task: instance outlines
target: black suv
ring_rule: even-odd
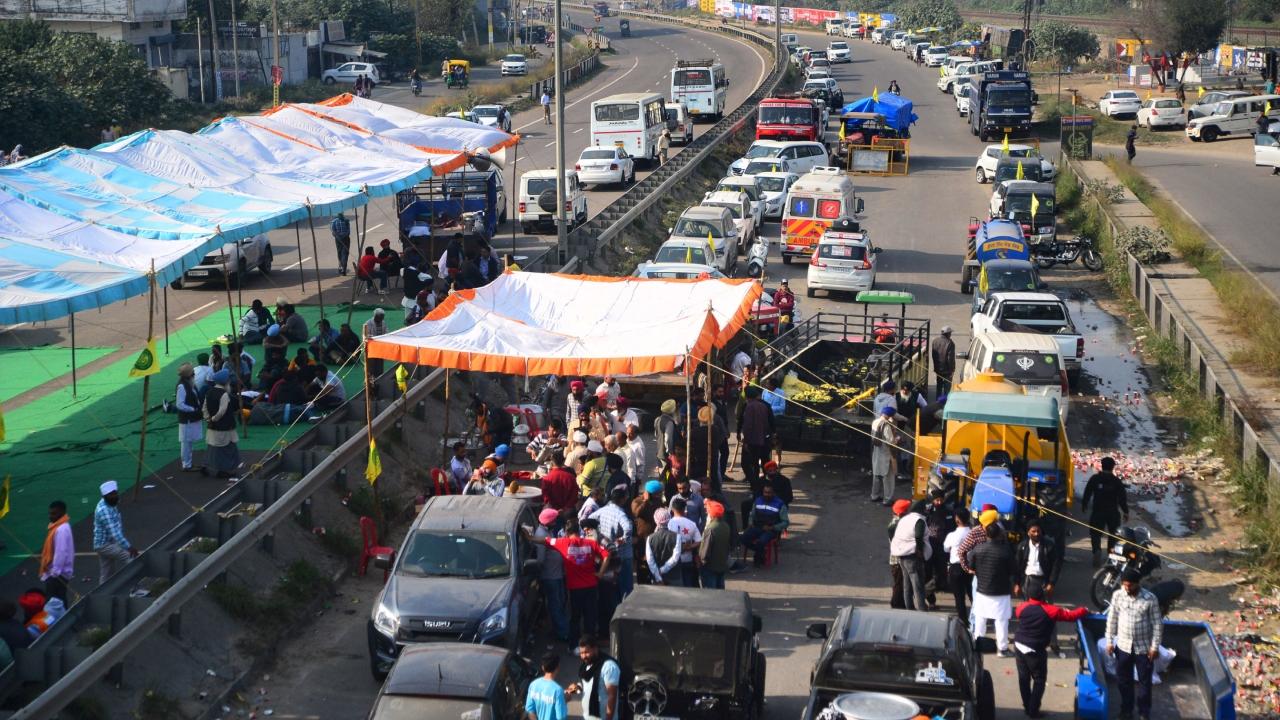
[[[525,540],[519,528],[533,529],[537,525],[531,507],[521,500],[495,496],[432,496],[410,529],[394,561],[391,575],[374,606],[367,628],[371,669],[375,678],[382,679],[405,644],[447,641],[492,644],[518,650],[533,626],[539,607],[538,564],[533,546]],[[387,569],[393,560],[389,557],[376,557],[375,566]]]
[[[750,596],[740,591],[719,591],[646,585],[638,587],[619,605],[611,622],[611,651],[622,671],[624,718],[722,718],[726,720],[758,720],[763,714],[766,662],[757,645],[762,620],[751,612]]]
[[[508,650],[482,645],[451,643],[412,646],[404,650],[379,692],[368,720],[403,720],[407,718],[474,718],[478,720],[525,720],[524,701],[527,689],[536,672],[531,665]]]
[[[812,672],[810,698],[802,720],[812,720],[844,693],[869,691],[895,694],[916,702],[924,715],[952,720],[995,720],[995,699],[992,679],[964,626],[955,615],[898,610],[845,607],[829,630],[825,622],[808,626],[807,636],[826,641]]]

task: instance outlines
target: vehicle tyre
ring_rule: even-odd
[[[810,298],[816,297],[816,290],[810,287],[806,289],[806,296]]]
[[[272,270],[273,256],[273,252],[270,246],[268,244],[264,250],[263,258],[260,261],[258,267],[263,274],[269,276]]]
[[[1087,249],[1082,252],[1081,260],[1085,267],[1092,271],[1099,271],[1103,269],[1104,265],[1103,259],[1100,253],[1092,249]]]
[[[529,235],[533,234],[533,227],[531,223],[527,223],[521,222],[521,229],[524,234]]]
[[[790,265],[791,263],[791,258],[790,256],[786,254],[782,254],[782,259],[785,265]]]
[[[765,714],[766,659],[763,653],[756,652],[757,670],[753,679],[753,697],[751,703],[751,709],[752,715],[757,718],[763,718]]]
[[[181,276],[180,277],[170,282],[170,288],[177,290],[181,290],[184,286],[183,280]]]
[[[1090,591],[1091,600],[1100,612],[1105,612],[1109,606],[1111,596],[1118,584],[1115,570],[1107,564],[1095,572],[1091,582]]]
[[[989,671],[983,670],[978,682],[976,702],[977,720],[996,720],[996,702],[993,681]]]
[[[556,200],[556,190],[552,189],[548,189],[539,194],[537,201],[538,206],[542,211],[553,214],[557,213]]]
[[[500,211],[500,215],[498,219],[498,224],[506,224],[508,217],[508,211],[504,203],[504,205]]]
[[[962,267],[961,276],[961,293],[967,295],[972,294],[973,289],[971,283],[973,270],[971,266],[966,264]]]
[[[1207,143],[1216,141],[1219,136],[1219,130],[1214,126],[1207,126],[1202,129],[1201,136],[1202,140]]]
[[[332,85],[336,83],[336,80],[332,77],[325,77],[322,82],[326,85]]]
[[[984,168],[978,167],[975,171],[975,177],[976,181],[980,184],[985,184],[987,180]]]

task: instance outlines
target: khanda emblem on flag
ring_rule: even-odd
[[[156,346],[154,338],[149,338],[146,346],[141,352],[129,372],[129,377],[143,377],[155,374],[160,371],[160,364],[158,359]]]

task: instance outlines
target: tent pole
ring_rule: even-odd
[[[151,374],[146,374],[143,379],[142,406],[139,449],[135,478],[134,499],[139,500],[141,492],[141,478],[145,454],[145,446]],[[148,347],[153,339],[156,286],[154,268],[154,258],[151,262],[151,272],[149,276],[148,313],[148,328],[147,341]],[[159,362],[157,358],[152,358],[153,363]]]
[[[367,222],[369,214],[367,210],[364,214],[364,223],[362,228],[361,221],[361,215],[359,211],[359,207],[354,208],[355,216],[355,223],[357,230],[357,258],[361,257],[367,238]],[[351,301],[349,302],[348,309],[347,324],[350,325],[352,321],[356,296],[356,290],[360,281],[357,271],[357,275],[353,277]],[[372,283],[372,278],[368,282]]]
[[[320,272],[318,253],[318,248],[314,224],[313,208],[308,198],[307,203],[308,220],[313,248],[313,259],[315,267],[318,301],[320,309],[320,318],[324,319],[325,310]]]
[[[165,342],[165,353],[167,357],[170,353],[169,322],[167,296],[167,285],[162,287],[163,307]]]
[[[368,335],[362,330],[364,343],[362,364],[364,377],[364,391],[366,418],[366,428],[369,446],[373,447],[374,439],[372,427],[372,395],[374,388],[370,385],[369,366],[369,358],[367,349]],[[374,478],[371,482],[374,504],[375,520],[380,533],[384,528],[384,522],[378,485],[378,478]]]
[[[78,396],[78,390],[76,360],[75,318],[75,313],[69,313],[69,328],[71,340],[71,373],[73,392],[73,398]]]
[[[511,214],[512,218],[516,218],[511,222],[511,237],[512,245],[511,250],[512,262],[515,262],[516,246],[516,228],[518,225],[518,216],[517,209],[518,193],[512,193],[511,199],[512,203]],[[518,166],[519,140],[517,136],[517,141],[513,151],[513,174],[518,186],[519,181]]]
[[[691,397],[691,389],[693,379],[690,366],[691,357],[686,350],[683,366],[684,366],[686,397],[686,422],[685,427],[686,443],[686,452],[684,460],[684,465],[686,476],[690,468],[689,464],[691,461],[692,423],[693,411]]]
[[[296,244],[299,256],[298,268],[300,279],[301,292],[305,293],[305,264],[301,256],[302,250],[301,245],[300,227],[296,222],[295,227]]]
[[[445,367],[444,390],[444,419],[442,445],[442,467],[448,462],[448,454],[450,450],[448,442],[449,437],[450,419],[450,391],[451,369]]]
[[[228,304],[228,310],[232,320],[232,330],[233,346],[237,348],[237,352],[234,358],[228,356],[227,361],[231,361],[231,373],[235,379],[237,387],[237,413],[242,437],[247,437],[247,420],[243,419],[243,414],[239,412],[238,407],[243,400],[242,392],[245,388],[244,378],[240,377],[240,353],[244,349],[239,347],[240,343],[240,337],[238,333],[238,327],[232,307],[228,273],[224,271],[224,287]],[[238,287],[243,279],[238,275]],[[238,306],[237,311],[242,307]]]
[[[706,476],[710,486],[714,474],[712,468],[716,466],[714,454],[714,440],[713,435],[715,406],[712,400],[713,396],[712,389],[712,366],[710,360],[711,349],[704,359],[706,376],[705,377],[705,390],[707,401],[707,407],[711,409],[711,414],[709,418],[707,436],[707,465]],[[714,482],[714,487],[719,487],[721,478],[717,476]],[[726,432],[728,428],[728,420],[725,418]]]

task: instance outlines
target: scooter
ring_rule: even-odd
[[[754,278],[762,278],[766,267],[769,251],[769,240],[762,236],[758,236],[755,243],[749,248],[747,256],[747,276]]]
[[[411,83],[412,93],[415,97],[420,96],[421,90],[421,80],[412,80]]]

